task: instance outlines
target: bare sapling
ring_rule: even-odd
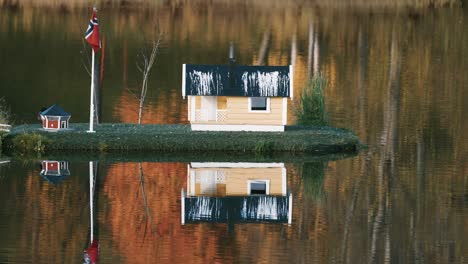
[[[141,124],[142,120],[143,110],[148,88],[148,79],[152,68],[156,59],[161,41],[162,37],[162,33],[159,33],[157,39],[151,42],[151,50],[144,49],[139,55],[140,59],[137,61],[136,65],[138,69],[142,75],[142,81],[140,94],[137,98],[139,102],[138,117],[138,124]]]

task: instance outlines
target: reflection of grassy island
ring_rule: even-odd
[[[57,132],[49,132],[41,131],[39,125],[23,125],[15,127],[4,139],[3,150],[7,152],[18,151],[24,152],[75,151],[109,152],[114,151],[152,151],[175,152],[198,152],[202,153],[211,152],[272,153],[288,152],[293,153],[313,153],[318,154],[356,151],[360,141],[355,134],[347,130],[328,127],[307,127],[287,126],[285,132],[197,132],[191,131],[189,125],[145,125],[123,124],[102,124],[96,126],[96,133],[86,133],[88,124],[72,124],[69,131]]]

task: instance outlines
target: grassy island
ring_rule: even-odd
[[[147,125],[125,124],[100,124],[95,127],[96,133],[87,133],[88,124],[72,124],[69,130],[57,132],[48,132],[41,129],[39,125],[22,125],[14,127],[3,139],[3,152],[8,153],[18,152],[23,153],[75,152],[126,152],[143,151],[201,153],[211,152],[236,153],[298,153],[319,154],[349,152],[355,152],[359,146],[360,142],[356,135],[348,130],[329,127],[299,126],[287,126],[285,132],[209,132],[191,131],[190,125],[159,125],[153,124]]]

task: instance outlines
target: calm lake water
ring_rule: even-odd
[[[183,63],[206,64],[227,63],[229,43],[234,42],[238,64],[294,65],[295,98],[299,97],[303,87],[311,76],[322,74],[327,80],[326,103],[331,125],[352,129],[368,147],[356,156],[338,160],[301,162],[274,160],[281,173],[266,172],[264,168],[274,165],[249,161],[257,170],[243,171],[232,189],[228,179],[235,179],[231,160],[221,160],[224,169],[209,170],[190,180],[200,161],[174,158],[169,162],[152,162],[152,156],[99,161],[93,199],[93,236],[99,243],[99,262],[104,263],[366,263],[468,263],[468,64],[468,11],[461,9],[434,9],[422,11],[390,10],[346,10],[291,6],[235,5],[224,2],[217,4],[169,4],[149,8],[111,9],[102,8],[99,14],[104,47],[103,76],[101,91],[101,121],[135,123],[138,117],[138,104],[133,95],[142,81],[136,67],[137,55],[154,36],[157,27],[164,33],[162,46],[150,79],[148,96],[143,119],[143,123],[187,123],[187,102],[181,98],[181,72]],[[36,113],[43,107],[56,103],[72,114],[71,122],[86,122],[89,114],[89,78],[83,66],[88,61],[82,38],[90,13],[86,10],[63,11],[28,8],[14,11],[0,10],[0,94],[11,108],[16,124],[36,122]],[[88,159],[64,156],[49,159],[67,161],[69,175],[54,183],[40,175],[42,162],[50,157],[19,159],[0,165],[0,263],[83,263],[84,251],[90,247],[90,192]],[[270,174],[269,191],[278,197],[257,206],[263,213],[254,218],[242,214],[254,202],[248,199],[245,204],[223,198],[223,194],[233,193],[237,197],[249,197],[245,193],[250,180],[262,179]],[[229,221],[214,217],[198,196],[217,198],[235,218]],[[293,197],[291,211],[283,211],[290,219],[273,221],[282,211],[271,204],[289,195]],[[199,215],[181,224],[184,209],[187,214],[197,211]],[[295,123],[293,100],[289,110],[289,123]],[[180,197],[183,189],[188,198],[198,199],[193,203]]]

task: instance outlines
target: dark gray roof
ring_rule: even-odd
[[[70,114],[66,112],[59,106],[55,104],[45,110],[41,112],[41,115],[54,116],[70,116]]]
[[[184,73],[185,79],[185,95],[191,95],[214,96],[237,96],[260,97],[290,97],[290,81],[292,77],[289,66],[248,66],[226,65],[196,65],[186,64]]]
[[[69,171],[67,174],[66,172],[62,174],[57,176],[47,175],[41,173],[40,176],[47,181],[53,184],[58,184],[65,180],[70,176]]]

